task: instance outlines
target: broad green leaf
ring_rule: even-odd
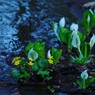
[[[95,77],[92,78],[87,78],[89,79],[85,80],[85,88],[89,87],[90,86],[93,81],[94,83]],[[83,84],[83,79],[80,78],[80,79],[75,82],[79,85],[79,87],[82,89],[84,89]]]
[[[39,66],[42,67],[47,67],[48,63],[47,59],[40,59],[38,62]]]
[[[91,86],[92,81],[93,83],[95,79],[94,77],[92,78],[88,78],[85,83],[86,85],[85,84],[86,89],[90,84]]]
[[[95,12],[92,16],[91,23],[91,27],[95,27]]]
[[[26,48],[25,52],[26,54],[27,56],[28,54],[28,53],[34,46],[34,44],[30,42]]]
[[[77,64],[82,64],[83,62],[82,63],[82,58],[78,57],[73,57],[71,54],[70,59],[71,61]]]
[[[91,22],[92,16],[93,14],[88,10],[84,12],[82,20],[82,24],[83,28],[87,31],[84,31],[88,33],[91,31]],[[88,20],[88,15],[90,17],[90,21],[88,25],[88,23],[87,18]],[[85,34],[86,34],[86,33],[85,32]]]
[[[76,57],[70,56],[70,60],[75,63],[78,64],[86,64],[90,62],[89,60],[88,62],[88,58],[83,57],[85,56],[81,57],[82,56]]]
[[[77,80],[76,82],[79,86],[82,90],[83,88],[83,82],[81,80]]]
[[[88,59],[91,53],[90,46],[86,41],[80,48],[82,53],[85,59],[86,58],[87,60],[87,57]]]
[[[59,28],[59,30],[58,34],[61,41],[67,44],[68,42],[68,36],[71,31],[67,30],[69,29],[64,28],[60,27],[62,28]]]
[[[41,58],[45,58],[45,43],[40,41],[38,41],[34,43],[29,43],[28,46],[27,45],[25,52],[27,56],[29,52],[31,49],[32,49],[38,53],[40,59]]]
[[[39,57],[39,58],[43,58],[44,60],[45,56],[45,43],[43,42],[36,42],[34,45],[34,50],[38,53]]]
[[[32,69],[35,71],[37,71],[41,68],[39,67],[37,62],[35,62],[33,66],[32,65]]]
[[[55,49],[57,48],[52,47],[52,53],[54,64],[58,63],[59,60],[61,56],[62,52],[61,48],[60,50]]]

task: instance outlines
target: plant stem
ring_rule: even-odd
[[[83,79],[83,89],[85,89],[85,79]]]

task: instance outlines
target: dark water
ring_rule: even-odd
[[[17,82],[15,80],[11,78],[11,70],[14,68],[7,63],[7,62],[11,62],[11,58],[9,56],[13,57],[14,56],[18,54],[24,50],[26,45],[31,41],[32,42],[34,42],[40,39],[43,41],[47,42],[46,43],[47,48],[50,48],[51,46],[58,47],[58,40],[55,35],[52,29],[52,22],[55,21],[59,21],[62,16],[66,17],[66,21],[67,27],[68,27],[71,22],[74,21],[74,16],[73,18],[68,9],[68,8],[65,7],[63,0],[0,0],[0,83],[0,95],[21,95],[15,92],[18,92],[18,90],[17,86],[11,86],[3,85],[2,82],[9,82],[13,83]],[[57,94],[60,95],[65,95],[61,93],[59,93]],[[67,18],[70,17],[69,19]],[[31,95],[33,95],[32,93]]]

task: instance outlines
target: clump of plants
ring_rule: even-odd
[[[95,77],[89,77],[89,76],[87,72],[87,70],[86,70],[82,72],[80,76],[80,79],[75,82],[79,85],[79,87],[82,89],[86,89],[92,82],[93,84],[93,82],[95,79]]]
[[[90,59],[92,49],[95,43],[95,36],[93,33],[92,36],[89,41],[87,38],[90,37],[91,33],[91,29],[95,26],[95,14],[92,10],[88,10],[84,12],[82,20],[79,24],[79,21],[78,24],[74,23],[72,23],[69,29],[65,27],[65,23],[66,23],[64,16],[59,22],[59,24],[57,23],[53,23],[53,29],[57,37],[60,42],[61,43],[65,44],[67,48],[67,51],[71,54],[67,57],[70,57],[70,62],[78,64],[80,67],[82,66],[86,67],[85,70],[81,71],[81,73],[79,77],[78,75],[79,79],[78,77],[75,82],[81,89],[86,89],[93,81],[94,83],[95,77],[93,76],[90,77],[87,71],[87,69],[86,65],[90,63],[91,61],[91,57]],[[53,47],[49,50],[47,51],[45,47],[45,43],[41,41],[36,41],[38,42],[32,43],[30,42],[26,48],[25,53],[26,56],[24,57],[15,57],[12,62],[17,68],[12,71],[12,76],[23,82],[28,81],[32,75],[33,76],[35,74],[43,79],[43,81],[48,81],[54,78],[51,75],[52,72],[55,65],[57,66],[57,62],[58,63],[60,58],[62,54],[62,49],[59,50]],[[47,88],[50,89],[53,93],[54,89],[50,86]],[[80,28],[81,32],[79,30]],[[61,71],[60,73],[62,73]]]
[[[95,42],[95,36],[93,33],[92,36],[88,42],[87,37],[88,39],[89,35],[91,35],[91,30],[94,26],[95,28],[95,14],[92,10],[89,10],[85,11],[83,15],[82,20],[80,23],[78,21],[79,25],[75,23],[72,23],[69,29],[65,27],[65,22],[66,24],[65,17],[61,18],[61,21],[60,19],[59,24],[57,23],[53,23],[53,29],[58,39],[61,43],[65,43],[67,46],[68,53],[69,51],[71,55],[69,56],[70,58],[70,62],[77,63],[75,64],[80,64],[86,66],[86,64],[90,63],[91,62],[91,58],[90,58],[92,47],[94,46]],[[90,85],[95,79],[94,77],[90,78],[88,78],[87,70],[83,72],[82,71],[81,78],[81,79],[77,81],[77,83],[80,87],[80,88],[84,89]],[[81,31],[80,33],[79,29],[80,27]]]
[[[15,57],[12,61],[13,64],[15,64],[13,65],[17,67],[17,69],[14,69],[12,72],[12,76],[23,82],[28,82],[29,78],[35,74],[42,77],[43,81],[48,81],[52,79],[52,75],[51,77],[50,74],[51,72],[52,74],[53,70],[52,66],[57,64],[61,56],[62,52],[62,50],[57,50],[56,48],[52,47],[52,49],[47,51],[47,54],[46,52],[45,43],[41,41],[36,41],[38,42],[32,43],[30,42],[26,48],[25,53],[26,56],[24,57]]]

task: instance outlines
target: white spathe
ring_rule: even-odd
[[[92,48],[94,46],[95,42],[95,36],[94,33],[90,40],[90,48]]]
[[[54,23],[53,25],[53,29],[59,41],[60,41],[60,39],[58,33],[58,23]]]
[[[59,26],[62,27],[66,26],[65,25],[65,19],[66,18],[62,17],[59,22]]]
[[[87,20],[88,26],[90,23],[90,16],[88,15]]]
[[[81,43],[80,39],[77,33],[78,32],[73,32],[72,35],[72,46],[76,48],[79,48]]]
[[[38,53],[32,49],[28,52],[28,59],[32,58],[32,59],[36,60],[38,57]]]
[[[53,25],[53,29],[55,33],[57,32],[58,28],[58,23],[54,23]]]
[[[92,15],[93,13],[92,9],[89,9],[89,10],[91,13]]]
[[[86,70],[81,73],[81,77],[84,81],[85,80],[89,77],[88,76],[87,70]]]
[[[51,50],[48,50],[47,58],[50,58],[51,54],[51,52],[50,54]]]
[[[78,31],[79,26],[77,25],[79,24],[72,23],[70,27],[70,30],[73,31]]]

